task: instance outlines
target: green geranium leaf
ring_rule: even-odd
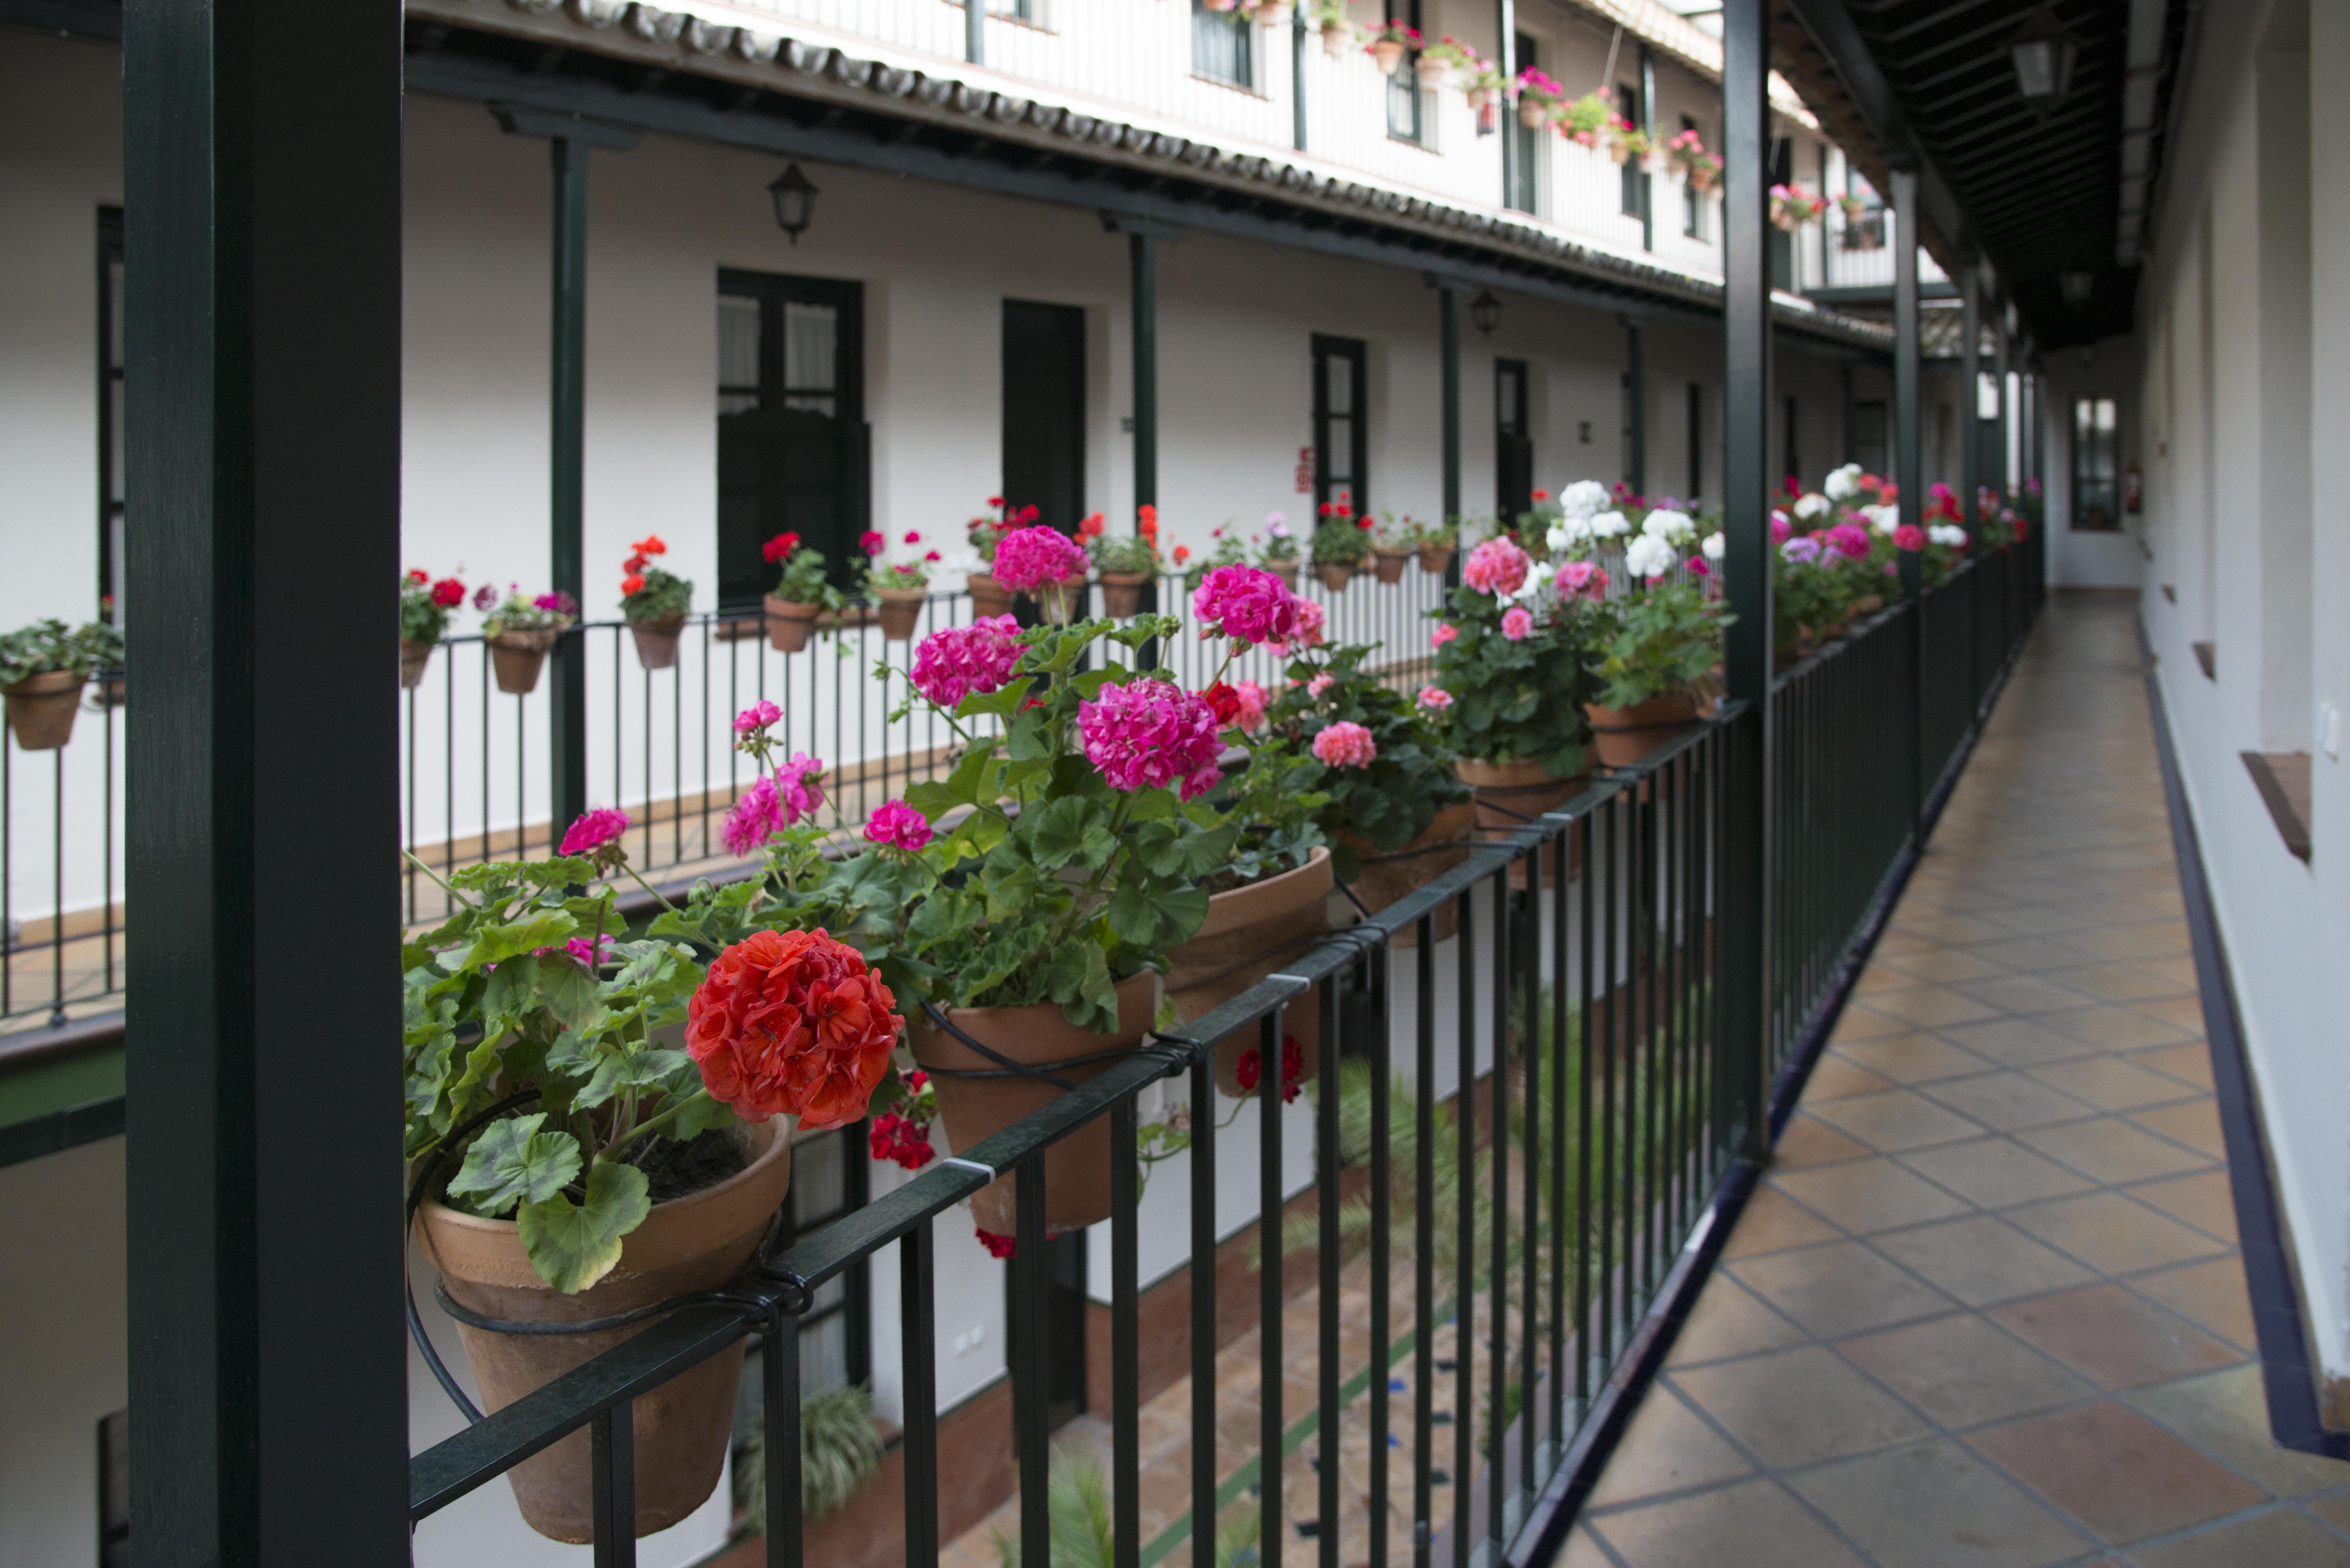
[[[574,1294],[598,1282],[616,1265],[621,1254],[623,1238],[639,1225],[650,1212],[649,1182],[644,1172],[631,1166],[599,1159],[588,1171],[585,1204],[576,1204],[562,1191],[545,1200],[523,1204],[517,1214],[519,1236],[537,1273],[565,1294]]]
[[[1027,836],[1036,866],[1046,870],[1055,869],[1088,853],[1097,836],[1107,841],[1106,827],[1094,821],[1087,801],[1065,797],[1049,801],[1033,813],[1034,827]]]
[[[1209,911],[1210,894],[1200,886],[1187,886],[1159,893],[1149,901],[1156,918],[1157,945],[1170,948],[1190,940],[1203,923]],[[1129,940],[1120,931],[1121,940]]]
[[[1127,880],[1120,883],[1109,898],[1105,913],[1110,929],[1124,944],[1141,949],[1147,949],[1159,924],[1151,898],[1139,880]]]
[[[543,909],[528,919],[482,929],[463,961],[463,967],[472,970],[530,953],[541,947],[558,947],[581,930],[578,920],[566,910]]]
[[[567,958],[552,958],[537,966],[537,992],[557,1022],[567,1029],[580,1028],[598,1007],[598,983],[580,964]],[[494,980],[504,974],[506,966],[502,964]]]
[[[473,1212],[487,1217],[501,1216],[518,1202],[539,1203],[556,1198],[579,1173],[583,1158],[577,1140],[567,1131],[542,1132],[547,1115],[543,1112],[492,1123],[474,1138],[455,1178],[447,1184],[450,1194],[470,1198]]]

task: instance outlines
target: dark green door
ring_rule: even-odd
[[[1085,320],[1081,307],[1005,299],[1002,325],[1002,493],[1012,507],[1038,506],[1041,523],[1072,534],[1084,515],[1086,486],[1086,427]]]

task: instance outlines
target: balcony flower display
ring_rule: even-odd
[[[1143,590],[1163,569],[1158,545],[1159,528],[1155,505],[1145,504],[1138,508],[1137,531],[1133,535],[1112,537],[1098,532],[1087,546],[1102,585],[1104,613],[1115,619],[1128,619],[1139,611]]]
[[[1278,28],[1291,26],[1295,8],[1290,0],[1262,0],[1250,8],[1252,19],[1259,26],[1270,28]]]
[[[681,628],[691,607],[692,583],[654,564],[654,558],[667,554],[667,546],[658,535],[651,534],[631,545],[631,554],[623,566],[621,612],[628,622],[642,667],[650,670],[671,668],[675,664]]]
[[[972,600],[974,617],[983,618],[1009,613],[1012,607],[1012,594],[996,581],[990,571],[999,541],[1006,533],[1035,524],[1041,514],[1036,504],[1014,507],[999,495],[987,498],[988,513],[973,517],[967,525],[967,542],[984,569],[967,574],[966,585]]]
[[[1425,46],[1415,57],[1414,69],[1420,88],[1431,90],[1440,88],[1457,72],[1465,78],[1473,75],[1480,61],[1474,50],[1448,35],[1437,43]]]
[[[1679,170],[1693,190],[1703,192],[1711,188],[1721,173],[1723,167],[1722,160],[1706,151],[1698,131],[1686,128],[1666,142],[1666,152],[1672,165]]]
[[[1565,104],[1555,119],[1561,134],[1586,148],[1597,148],[1618,122],[1614,104],[1604,89],[1595,89]]]
[[[1307,26],[1318,34],[1326,56],[1334,60],[1343,57],[1353,38],[1354,26],[1346,16],[1344,0],[1305,0],[1304,14]]]
[[[1791,234],[1824,217],[1827,204],[1825,198],[1797,183],[1773,184],[1771,189],[1769,202],[1770,222]]]
[[[1610,129],[1607,145],[1611,159],[1619,165],[1637,160],[1645,165],[1656,150],[1656,144],[1645,130],[1618,115]]]
[[[1599,691],[1583,704],[1597,761],[1607,766],[1631,765],[1696,722],[1700,697],[1721,657],[1721,634],[1730,618],[1708,588],[1711,572],[1698,541],[1702,531],[1688,514],[1669,507],[1650,509],[1624,549],[1622,594],[1604,597],[1591,587],[1599,568],[1577,572],[1590,562],[1573,558],[1559,566],[1556,580],[1565,602],[1571,604]]]
[[[879,532],[869,532],[862,537],[867,558],[864,597],[878,607],[883,636],[889,640],[910,641],[928,599],[929,575],[941,557],[918,530],[908,530],[893,544]]]
[[[1420,49],[1422,40],[1419,32],[1400,20],[1390,18],[1386,24],[1374,31],[1365,51],[1374,57],[1380,74],[1391,77],[1398,70],[1407,52]]]
[[[84,685],[92,678],[122,666],[121,634],[109,622],[91,622],[70,631],[63,622],[48,618],[0,637],[0,698],[4,698],[7,724],[25,751],[56,751],[68,743]]]
[[[513,584],[503,600],[486,585],[477,591],[473,603],[485,613],[484,628],[490,649],[495,680],[501,692],[525,696],[536,689],[547,653],[562,632],[575,623],[578,607],[570,595],[556,590],[526,597]]]
[[[1356,515],[1347,493],[1342,492],[1337,500],[1322,504],[1312,540],[1313,561],[1326,588],[1335,592],[1347,588],[1358,569],[1375,553],[1370,533],[1375,520]]]
[[[770,646],[779,652],[795,652],[805,649],[821,614],[840,609],[846,601],[827,579],[824,553],[805,543],[797,532],[786,532],[774,536],[761,547],[764,560],[779,567],[777,583],[764,597],[764,621]]]
[[[1204,555],[1194,557],[1181,545],[1176,547],[1174,561],[1183,574],[1183,591],[1188,594],[1195,592],[1210,572],[1221,566],[1250,564],[1251,544],[1230,521],[1211,530],[1211,545]]]
[[[1411,542],[1422,569],[1432,574],[1440,574],[1445,571],[1457,546],[1460,530],[1456,522],[1421,523],[1414,524]]]
[[[1257,565],[1279,577],[1293,590],[1297,587],[1300,566],[1298,545],[1287,524],[1285,515],[1278,511],[1267,514],[1265,533]]]
[[[1560,84],[1537,68],[1528,67],[1519,73],[1514,83],[1516,102],[1522,124],[1530,129],[1538,129],[1549,123],[1562,112],[1568,100],[1567,92]]]
[[[400,592],[400,685],[411,691],[421,685],[433,649],[446,634],[451,611],[462,606],[466,596],[463,584],[454,575],[435,580],[421,569],[411,569],[402,575]]]
[[[1378,578],[1383,584],[1399,584],[1406,566],[1412,558],[1419,529],[1408,514],[1399,520],[1388,514],[1382,514],[1378,523],[1370,531]]]

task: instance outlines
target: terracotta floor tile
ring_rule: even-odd
[[[2111,1401],[2025,1419],[1971,1436],[1968,1443],[2109,1543],[2127,1542],[2199,1523],[2257,1504],[2265,1495],[2146,1418]]]
[[[1864,998],[1881,992],[1915,987],[1920,981],[1884,963],[1871,962],[1854,984],[1852,994]]]
[[[1800,1494],[1886,1568],[2038,1568],[2078,1556],[2094,1545],[2090,1539],[1954,1441],[1941,1439],[1819,1468],[1792,1481]]]
[[[2095,1108],[2020,1073],[2007,1071],[1932,1084],[1920,1090],[1930,1098],[1995,1130],[2007,1131],[2083,1118],[2095,1113]]]
[[[1930,1028],[1965,1023],[1996,1016],[2004,1010],[1976,999],[1955,989],[1934,985],[1914,985],[1902,989],[1884,991],[1867,999],[1869,1011],[1913,1028]]]
[[[2279,1497],[2293,1497],[2327,1490],[2350,1483],[2350,1462],[2282,1448],[2272,1438],[2267,1400],[2259,1366],[2249,1364],[2146,1388],[2126,1397],[2128,1403]]]
[[[2003,1137],[1913,1151],[1901,1157],[1903,1163],[1980,1207],[1992,1209],[2086,1191],[2094,1185],[2083,1177]]]
[[[2179,1313],[2248,1355],[2257,1353],[2257,1334],[2241,1260],[2231,1255],[2137,1276],[2131,1281],[2131,1288]]]
[[[1872,961],[1871,968],[1886,967],[1918,981],[1946,983],[2009,975],[2013,971],[1980,949],[1940,947]]]
[[[1893,1087],[1894,1084],[1834,1052],[1823,1055],[1811,1073],[1804,1086],[1804,1097],[1808,1100],[1825,1100]]]
[[[2220,1169],[2135,1184],[2126,1189],[2130,1195],[2233,1245],[2238,1241],[2232,1185],[2228,1170]]]
[[[2215,1100],[2209,1098],[2135,1112],[2128,1117],[2133,1123],[2218,1160],[2225,1160],[2228,1151]]]
[[[2130,1556],[2140,1568],[2251,1568],[2254,1565],[2289,1565],[2293,1568],[2350,1568],[2350,1542],[2307,1516],[2291,1509],[2277,1509],[2241,1521],[2230,1521],[2213,1529],[2164,1545],[2135,1548]]]
[[[1990,941],[2019,934],[2006,925],[1972,916],[1936,911],[1922,911],[1912,919],[1896,915],[1893,929],[1939,943],[1963,944]]]
[[[1877,1250],[1967,1305],[1978,1307],[2083,1283],[2095,1276],[2074,1262],[1991,1216],[1975,1215],[1966,1219],[1898,1231],[1873,1239]]]
[[[2017,1140],[2097,1181],[2116,1184],[2190,1170],[2210,1163],[2209,1158],[2134,1127],[2116,1116],[2027,1130],[2016,1134]]]
[[[2060,982],[2056,977],[2042,975],[2012,975],[1996,979],[1958,983],[1952,989],[2010,1015],[2023,1015],[2080,1006],[2083,993]]]
[[[1856,1000],[1844,1008],[1830,1033],[1830,1044],[1841,1045],[1850,1042],[1877,1038],[1907,1032],[1908,1026],[1890,1017],[1872,1011],[1866,1002]]]
[[[1979,1137],[1986,1128],[1910,1091],[1904,1089],[1826,1102],[1806,1107],[1812,1116],[1882,1151],[1894,1152]]]
[[[1869,1155],[1872,1151],[1866,1146],[1798,1110],[1772,1150],[1771,1164],[1773,1169],[1794,1168]]]
[[[2152,1019],[2168,1023],[2199,1038],[2204,1034],[2204,1017],[2201,1001],[2198,995],[2183,995],[2163,1000],[2134,1003],[2136,1010]]]
[[[2350,1535],[2350,1491],[2334,1493],[2326,1497],[2304,1500],[2300,1505],[2337,1529]]]
[[[1611,1458],[1586,1506],[1600,1509],[1664,1493],[1689,1490],[1752,1474],[1752,1465],[1668,1388],[1660,1386],[1644,1399]]]
[[[1727,1272],[1717,1272],[1707,1282],[1697,1303],[1675,1340],[1666,1365],[1686,1366],[1794,1346],[1804,1342],[1804,1334]]]
[[[1558,1568],[1614,1568],[1613,1562],[1593,1538],[1587,1526],[1579,1523],[1570,1535],[1566,1545],[1558,1560]]]
[[[2138,1065],[2160,1072],[2208,1091],[2215,1088],[2208,1044],[2199,1040],[2181,1044],[2136,1053],[2131,1059]]]
[[[2040,1015],[2037,1021],[2068,1036],[2100,1050],[2128,1050],[2179,1043],[2194,1037],[2193,1033],[2137,1010],[2116,1004],[2102,1004],[2068,1012]]]
[[[1917,1281],[1858,1242],[1847,1241],[1771,1255],[1730,1265],[1735,1275],[1796,1324],[1821,1337],[1838,1336],[1948,1311],[1952,1303],[1948,1296]]]
[[[2119,1194],[2101,1191],[2010,1210],[2007,1216],[2026,1231],[2104,1272],[2120,1274],[2180,1262],[2222,1251],[2220,1244]]]
[[[1632,1568],[1715,1568],[1733,1561],[1742,1568],[1862,1568],[1861,1560],[1787,1492],[1770,1480],[1757,1480],[1700,1495],[1593,1517],[1588,1524]]]
[[[2188,940],[2182,923],[2175,935],[2164,925],[2145,925],[2111,928],[2107,929],[2077,933],[2067,939],[2068,945],[2095,959],[2114,962],[2141,961],[2176,956],[2187,950]]]
[[[1877,1385],[1824,1347],[1810,1346],[1669,1374],[1673,1385],[1769,1467],[1787,1469],[1885,1448],[1929,1436],[1929,1428]]]
[[[1998,1065],[2019,1069],[2090,1054],[2099,1046],[2050,1028],[2050,1022],[2064,1014],[2047,1014],[2030,1019],[2002,1019],[1939,1031],[1943,1038]]]
[[[2123,1111],[2177,1101],[2197,1094],[2167,1075],[2146,1069],[2125,1057],[2108,1054],[2041,1066],[2027,1070],[2033,1079],[2105,1111]]]
[[[2100,1283],[2012,1303],[1990,1312],[1991,1319],[2109,1389],[2137,1388],[2241,1361],[2241,1352],[2190,1327],[2178,1318],[2113,1283]]]
[[[1942,1078],[1979,1073],[1994,1064],[1986,1059],[1930,1033],[1905,1033],[1841,1045],[1836,1053],[1876,1075],[1897,1084],[1914,1085]]]
[[[1841,1232],[1767,1183],[1755,1191],[1740,1217],[1721,1256],[1736,1260],[1841,1238]],[[1831,1172],[1850,1168],[1838,1166],[1825,1168]]]
[[[2019,973],[2034,973],[2077,965],[2099,956],[2080,947],[2078,939],[2099,933],[2076,933],[2071,937],[2006,937],[1992,942],[1978,944],[1962,950],[2007,971]]]
[[[2007,934],[2025,936],[2059,935],[2111,923],[2107,918],[2072,910],[2054,904],[2022,904],[2002,909],[1996,914],[1985,917],[1987,921]]]
[[[1887,1387],[1945,1427],[1959,1428],[2009,1418],[2095,1397],[2095,1387],[1979,1314],[1959,1314],[1840,1341],[1836,1348]]]
[[[1950,1217],[1966,1211],[1969,1205],[1891,1161],[1880,1157],[1810,1169],[1781,1173],[1773,1178],[1773,1184],[1794,1199],[1847,1231],[1863,1233]]]

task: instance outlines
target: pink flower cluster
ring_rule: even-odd
[[[1773,511],[1771,515],[1770,527],[1773,543],[1784,545],[1793,535],[1793,524],[1784,513]]]
[[[762,776],[739,797],[722,824],[722,837],[730,854],[740,857],[756,853],[778,830],[795,826],[822,806],[822,760],[796,753],[771,776]]]
[[[1416,699],[1419,708],[1431,715],[1440,714],[1451,706],[1454,701],[1452,694],[1443,688],[1432,685],[1422,686]]]
[[[1377,757],[1378,750],[1375,739],[1366,726],[1355,722],[1339,722],[1327,726],[1315,735],[1312,743],[1312,751],[1316,759],[1332,767],[1367,767]]]
[[[1826,545],[1846,559],[1859,560],[1866,558],[1871,548],[1866,529],[1860,524],[1847,521],[1836,524],[1826,532]]]
[[[1585,598],[1596,602],[1604,599],[1609,581],[1608,574],[1603,568],[1586,561],[1570,561],[1561,566],[1555,576],[1555,588],[1563,599]]]
[[[1016,592],[1032,592],[1083,576],[1088,559],[1080,545],[1051,526],[1038,525],[1010,532],[998,542],[992,574],[999,584]]]
[[[933,632],[920,643],[910,674],[911,682],[924,698],[942,708],[954,709],[967,694],[995,692],[1010,680],[1021,651],[1016,639],[1019,628],[1011,615],[980,618],[969,627],[948,628]]]
[[[920,850],[932,839],[931,825],[921,812],[903,801],[889,801],[877,810],[864,829],[865,839],[877,845],[912,852]]]
[[[629,826],[629,817],[616,808],[597,808],[581,815],[568,828],[559,846],[558,854],[567,857],[588,854],[617,842]]]
[[[1244,565],[1227,565],[1210,570],[1193,595],[1193,609],[1205,635],[1220,633],[1253,645],[1286,640],[1298,634],[1303,601],[1274,574]]]
[[[783,718],[781,710],[773,701],[763,700],[740,711],[733,721],[733,728],[738,734],[751,735],[777,722]]]
[[[1326,615],[1323,606],[1318,601],[1293,597],[1297,614],[1296,629],[1291,636],[1274,639],[1267,644],[1276,654],[1286,656],[1294,645],[1298,648],[1309,648],[1323,644]]]
[[[1448,622],[1440,622],[1431,632],[1431,644],[1440,648],[1454,640],[1459,635],[1459,627]]]
[[[1514,641],[1523,639],[1529,635],[1533,628],[1533,617],[1527,609],[1521,606],[1514,606],[1503,613],[1501,622],[1501,631],[1505,639]]]
[[[1232,684],[1237,710],[1232,722],[1244,732],[1253,732],[1263,728],[1267,701],[1263,687],[1257,682],[1244,680]]]
[[[1462,581],[1472,590],[1498,595],[1515,593],[1523,584],[1532,563],[1526,552],[1507,538],[1493,538],[1482,543],[1471,551],[1462,567]]]
[[[1305,685],[1309,698],[1318,700],[1335,682],[1335,678],[1326,672],[1315,676]]]
[[[1095,700],[1079,703],[1078,730],[1086,754],[1112,787],[1127,791],[1173,786],[1187,802],[1215,785],[1223,777],[1216,763],[1222,747],[1216,715],[1207,700],[1163,680],[1145,680],[1103,685]]]
[[[1895,528],[1892,537],[1898,549],[1913,553],[1922,551],[1928,543],[1928,538],[1924,530],[1916,524],[1903,524]]]

